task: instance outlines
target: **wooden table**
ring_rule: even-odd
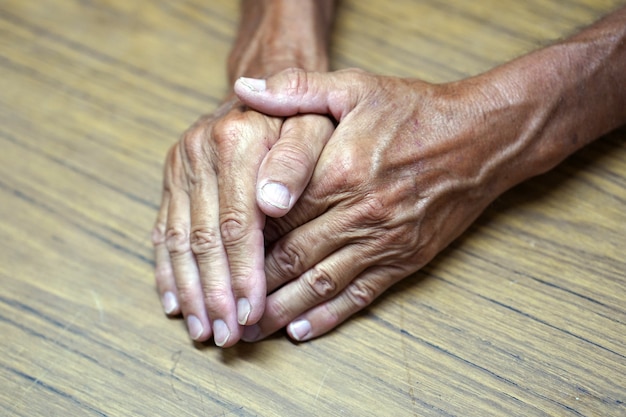
[[[153,258],[149,235],[159,200],[162,164],[167,148],[200,114],[212,111],[226,91],[225,60],[236,30],[238,1],[101,0],[1,1],[0,8],[0,415],[16,416],[626,416],[626,132],[614,132],[578,153],[550,173],[523,184],[498,199],[463,236],[414,277],[403,281],[372,307],[327,336],[309,343],[293,344],[283,335],[257,344],[242,344],[227,350],[191,344],[181,320],[164,318],[152,279]],[[340,2],[332,49],[333,68],[356,66],[379,73],[420,77],[437,83],[473,75],[575,31],[625,2],[606,0],[479,0],[468,2],[445,0],[397,1],[345,0]]]

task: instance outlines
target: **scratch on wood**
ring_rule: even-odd
[[[42,379],[46,377],[56,366],[60,365],[61,361],[55,361],[52,366],[45,367],[43,371],[36,377],[33,380],[29,385],[25,387],[22,393],[17,401],[15,401],[14,405],[11,411],[12,413],[20,409],[23,404],[23,400],[26,396],[33,388],[39,384]],[[82,315],[83,309],[75,313],[70,321],[63,327],[54,340],[50,344],[57,345],[60,339],[64,337],[67,332],[74,324],[78,318],[78,317]]]
[[[91,294],[97,309],[99,313],[99,321],[102,323],[104,320],[104,310],[102,304],[98,295],[95,291],[91,290]]]
[[[172,391],[176,397],[179,401],[182,401],[182,399],[178,394],[174,386],[174,380],[176,379],[175,374],[176,369],[180,361],[182,354],[182,350],[178,350],[172,354],[171,358],[173,362],[173,363],[170,369],[170,384]]]
[[[321,390],[324,385],[329,373],[331,369],[331,367],[329,366],[326,371],[318,389],[314,400],[314,406],[317,401],[319,397]]]

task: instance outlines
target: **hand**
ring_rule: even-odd
[[[277,164],[268,164],[277,150],[283,157],[293,152],[307,161],[304,167],[290,165],[280,167],[281,171],[291,173],[279,184],[260,183],[258,198],[264,201],[264,210],[278,216],[289,210],[308,182],[317,158],[334,128],[328,117],[313,115],[288,118],[269,117],[247,109],[236,101],[228,101],[213,115],[204,117],[194,124],[170,150],[166,159],[162,200],[153,234],[156,263],[155,278],[165,312],[170,315],[183,313],[190,336],[196,341],[206,341],[212,334],[218,346],[231,346],[239,340],[243,325],[255,324],[264,312],[266,287],[263,258],[264,254],[263,230],[265,217],[257,206],[255,196],[257,172],[271,174]]]
[[[422,267],[464,230],[498,194],[508,187],[506,166],[517,148],[504,146],[517,137],[515,120],[487,119],[488,110],[501,108],[496,97],[488,95],[476,81],[434,86],[417,80],[377,76],[356,70],[347,70],[329,74],[309,73],[299,70],[287,70],[265,80],[239,79],[234,89],[242,101],[253,108],[269,114],[284,116],[313,112],[332,115],[339,124],[323,151],[309,185],[290,213],[280,219],[268,220],[266,238],[271,244],[264,259],[269,294],[264,315],[257,325],[246,328],[243,339],[251,341],[260,339],[287,325],[288,335],[301,342],[324,334],[370,303],[391,285]]]

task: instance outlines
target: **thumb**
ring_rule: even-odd
[[[275,116],[290,116],[300,113],[307,113],[330,114],[339,122],[357,105],[365,90],[365,86],[371,77],[368,73],[355,69],[351,69],[328,73],[307,72],[301,69],[292,68],[283,71],[266,79],[239,78],[234,85],[234,91],[243,103],[260,112]]]

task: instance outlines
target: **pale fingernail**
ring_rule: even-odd
[[[251,312],[251,306],[247,298],[242,298],[237,301],[237,306],[238,324],[245,325]]]
[[[168,291],[163,294],[162,299],[162,303],[164,310],[167,315],[171,315],[172,314],[176,311],[178,310],[178,302],[175,295],[171,292]]]
[[[244,328],[242,336],[242,340],[246,342],[254,342],[256,341],[260,338],[261,334],[261,330],[259,326],[257,325],[251,325],[253,326],[248,326]]]
[[[213,323],[213,327],[214,339],[215,343],[218,347],[222,347],[227,343],[229,339],[231,334],[225,322],[221,320],[215,320]]]
[[[187,318],[187,325],[190,336],[193,340],[197,340],[202,334],[204,330],[202,324],[196,316],[190,315]]]
[[[289,207],[291,196],[287,187],[282,184],[271,182],[267,182],[261,189],[261,198],[267,203],[275,207],[282,209],[286,209]]]
[[[302,319],[292,322],[288,327],[288,331],[292,338],[298,341],[302,341],[306,340],[310,337],[311,329],[311,323],[307,320]]]
[[[258,79],[254,78],[240,77],[238,80],[240,83],[250,90],[254,92],[261,92],[266,90],[266,83],[265,79]]]

